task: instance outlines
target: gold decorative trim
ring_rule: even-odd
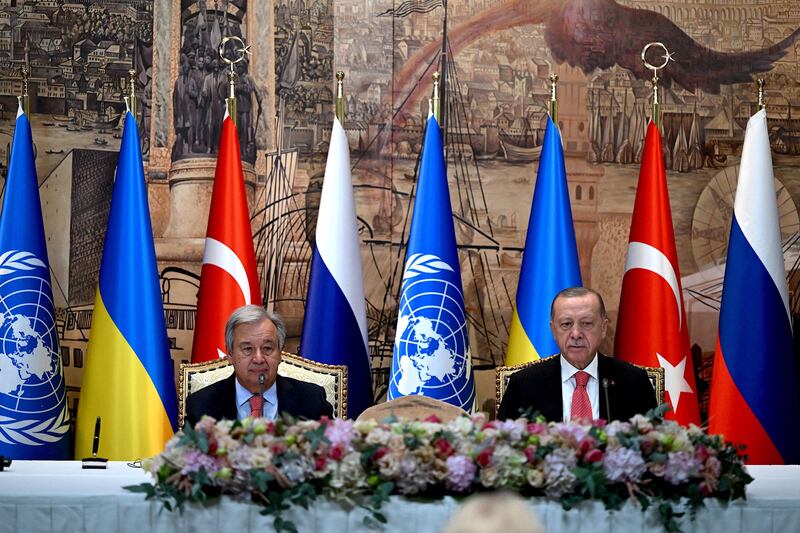
[[[497,418],[502,398],[504,396],[508,380],[512,374],[524,369],[531,367],[544,361],[545,359],[542,358],[517,365],[503,366],[495,367],[495,418]]]

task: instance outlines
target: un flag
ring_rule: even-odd
[[[34,159],[30,125],[25,114],[18,113],[7,182],[0,218],[0,372],[0,454],[15,459],[65,459],[69,457],[69,419],[66,407],[65,386],[59,351],[48,261]]]
[[[462,286],[441,136],[438,123],[432,116],[427,125],[400,297],[397,326],[388,396],[392,399],[411,394],[427,396],[450,403],[469,411],[473,410],[475,402],[475,391]]]

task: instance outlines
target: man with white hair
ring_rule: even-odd
[[[233,375],[191,394],[187,399],[185,424],[194,426],[204,414],[217,419],[242,419],[248,417],[262,417],[274,420],[279,414],[286,413],[296,418],[318,419],[323,416],[333,417],[332,406],[327,402],[324,390],[317,385],[278,375],[278,370],[285,341],[286,329],[282,319],[276,314],[256,305],[248,305],[236,309],[227,321],[225,329],[226,350],[234,368]]]

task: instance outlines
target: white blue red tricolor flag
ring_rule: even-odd
[[[782,252],[776,195],[765,110],[761,110],[749,119],[741,160],[726,264],[718,338],[714,362],[709,413],[709,432],[722,434],[733,443],[746,445],[749,464],[800,464],[800,389],[793,343],[784,260]]]
[[[328,364],[345,364],[348,368],[348,417],[355,418],[372,403],[372,390],[368,349],[367,320],[359,240],[350,166],[349,149],[345,131],[338,120],[334,119],[322,193],[320,202],[302,335],[299,351],[304,357]]]

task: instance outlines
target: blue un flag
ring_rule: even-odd
[[[14,459],[70,459],[69,440],[69,419],[66,404],[64,376],[58,349],[58,340],[41,208],[34,159],[31,129],[27,118],[21,111],[17,117],[8,174],[0,217],[0,351],[0,455]]]
[[[402,283],[388,397],[392,399],[411,394],[427,396],[453,404],[471,412],[475,402],[475,391],[461,278],[440,128],[435,118],[430,117],[427,124]]]

